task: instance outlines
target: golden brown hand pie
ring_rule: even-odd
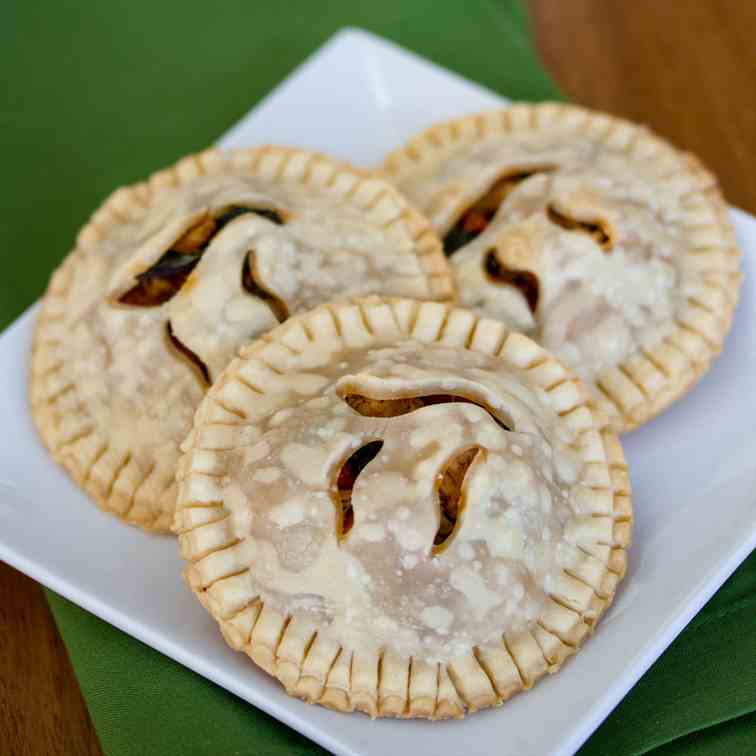
[[[707,370],[729,330],[739,288],[739,251],[716,180],[696,159],[677,150],[642,127],[576,106],[548,104],[523,104],[434,126],[385,159],[384,171],[429,218],[442,237],[456,277],[460,303],[526,333],[569,364],[592,389],[617,430],[628,430],[648,420],[688,390]]]
[[[166,530],[172,519],[176,493],[174,478],[179,444],[190,429],[193,414],[205,391],[239,347],[295,313],[337,296],[390,292],[425,299],[447,299],[452,295],[451,280],[438,238],[426,222],[388,183],[321,155],[293,149],[267,147],[227,153],[213,150],[187,158],[143,183],[116,191],[80,232],[76,247],[53,276],[42,306],[34,342],[30,389],[33,415],[45,444],[72,475],[106,509],[147,529]]]
[[[401,299],[372,298],[321,307],[291,319],[249,347],[224,370],[201,403],[179,469],[180,487],[175,521],[189,584],[219,625],[227,641],[281,681],[290,694],[343,711],[361,710],[372,716],[447,718],[500,703],[563,664],[580,646],[610,602],[623,575],[633,525],[627,469],[619,442],[594,411],[587,391],[555,359],[528,338],[465,310]]]

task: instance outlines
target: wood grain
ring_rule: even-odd
[[[728,201],[756,213],[756,171],[750,166],[756,151],[756,109],[753,105],[756,65],[752,37],[756,24],[756,3],[737,0],[636,0],[531,0],[530,6],[537,43],[547,67],[570,100],[645,123],[685,149],[695,152],[719,175]],[[41,590],[35,583],[0,563],[0,748],[4,754],[101,754],[100,748],[75,678]]]
[[[756,3],[739,0],[637,0],[626,2],[617,0],[531,0],[530,5],[537,45],[545,65],[571,101],[645,123],[682,148],[696,153],[719,177],[728,202],[756,213],[756,171],[752,167],[756,149],[756,110],[753,106],[756,69],[753,36],[756,25]]]
[[[0,753],[10,756],[35,756],[45,754],[75,754],[82,756],[101,756],[101,749],[66,653],[40,586],[29,578],[0,561],[0,695]]]

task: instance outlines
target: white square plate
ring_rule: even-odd
[[[756,394],[751,386],[756,373],[756,219],[734,209],[732,215],[744,253],[745,280],[735,325],[722,357],[692,394],[645,428],[625,438],[635,492],[636,528],[628,577],[598,633],[565,669],[499,709],[479,713],[461,722],[372,721],[361,715],[345,716],[289,698],[275,682],[240,655],[226,648],[214,623],[180,581],[181,563],[173,539],[146,535],[99,511],[50,459],[37,439],[26,405],[26,372],[35,311],[33,307],[0,337],[0,413],[5,441],[0,448],[0,558],[90,611],[275,716],[332,751],[349,756],[410,753],[461,754],[516,753],[520,756],[573,753],[756,544]],[[376,164],[388,150],[436,120],[460,115],[500,104],[500,97],[365,32],[347,29],[336,35],[221,140],[225,147],[271,142],[315,148],[364,165]]]

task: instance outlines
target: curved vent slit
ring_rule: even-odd
[[[180,290],[212,240],[223,227],[239,216],[248,213],[257,214],[279,225],[285,223],[282,214],[272,209],[258,209],[232,205],[219,211],[214,215],[207,215],[187,231],[148,269],[136,275],[137,283],[117,300],[121,303],[134,306],[147,307],[159,306],[170,300]]]
[[[554,170],[554,166],[543,166],[525,170],[516,170],[503,176],[494,183],[488,191],[477,200],[474,204],[464,211],[457,222],[446,235],[443,241],[444,251],[447,256],[451,256],[461,248],[472,241],[485,230],[506,198],[520,183],[537,174],[549,172]]]
[[[599,220],[590,222],[578,220],[570,217],[557,210],[553,205],[549,205],[547,209],[547,213],[549,221],[569,231],[576,231],[584,233],[590,236],[603,249],[608,252],[612,247],[612,236],[608,224]]]
[[[134,306],[147,307],[158,306],[170,300],[181,288],[189,275],[199,261],[200,257],[198,253],[182,253],[172,249],[165,253],[151,268],[137,275],[138,283],[119,298],[118,302]]]
[[[278,225],[284,225],[283,215],[279,212],[273,209],[257,208],[249,208],[241,206],[234,206],[232,205],[220,212],[216,219],[218,226],[218,230],[234,219],[247,213],[252,213],[267,219]]]
[[[477,445],[463,451],[454,456],[447,464],[441,474],[437,484],[437,488],[440,511],[440,524],[434,540],[433,553],[438,554],[449,545],[451,537],[462,517],[464,506],[464,500],[462,496],[462,489],[466,475],[475,458],[481,450]]]
[[[188,362],[192,369],[198,373],[206,387],[210,386],[211,380],[208,368],[205,364],[197,355],[175,336],[170,321],[166,325],[167,334],[170,342],[175,350],[184,360]]]
[[[245,256],[242,268],[242,287],[250,294],[257,297],[265,302],[275,316],[279,323],[283,323],[289,316],[288,308],[283,300],[278,297],[259,283],[255,263],[249,261],[255,257],[254,252],[250,252]]]
[[[340,541],[348,534],[354,523],[354,517],[352,505],[352,496],[354,486],[358,477],[363,470],[377,455],[380,451],[384,442],[379,439],[368,443],[357,449],[344,461],[339,469],[333,493],[333,497],[337,512],[337,537]]]
[[[509,285],[518,289],[525,299],[532,314],[535,314],[539,299],[539,279],[535,274],[529,271],[506,268],[499,260],[494,249],[490,249],[484,259],[484,268],[487,278],[497,284]]]
[[[394,417],[410,413],[427,406],[446,403],[467,403],[483,408],[501,428],[510,432],[514,427],[511,420],[503,421],[487,406],[461,395],[445,394],[433,394],[400,398],[382,399],[377,399],[354,393],[345,394],[342,398],[354,411],[363,416],[378,417]]]

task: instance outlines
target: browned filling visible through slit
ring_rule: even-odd
[[[214,218],[207,216],[178,239],[171,248],[151,267],[137,276],[138,283],[119,298],[119,302],[130,305],[145,307],[157,306],[171,299],[181,287],[199,260],[203,251],[217,231],[217,224]]]
[[[369,462],[375,458],[383,446],[383,441],[377,440],[368,443],[354,451],[343,463],[339,471],[336,481],[336,486],[333,496],[337,511],[337,537],[340,541],[348,534],[354,524],[354,515],[352,505],[352,494],[355,483],[359,475]]]
[[[353,393],[345,394],[342,398],[354,411],[363,416],[378,417],[394,417],[410,413],[423,407],[437,404],[458,402],[472,404],[485,410],[499,426],[508,431],[512,430],[512,424],[503,422],[485,405],[463,396],[448,394],[433,394],[409,397],[382,399],[377,399]]]
[[[553,205],[549,205],[547,209],[547,214],[550,221],[566,230],[583,232],[591,236],[598,245],[607,252],[611,250],[612,244],[612,237],[608,225],[600,221],[587,222],[574,219],[558,211]]]
[[[284,223],[284,216],[275,210],[250,208],[232,205],[212,215],[207,215],[182,235],[160,258],[154,265],[136,276],[138,282],[118,299],[120,303],[134,306],[147,307],[159,306],[172,298],[181,288],[215,235],[232,220],[245,213],[253,213],[266,218],[279,225]]]
[[[445,254],[449,256],[470,242],[485,230],[508,195],[524,180],[536,174],[553,170],[549,165],[543,167],[510,173],[497,180],[489,190],[461,215],[454,227],[446,235],[443,242]]]
[[[484,267],[487,277],[495,283],[509,285],[518,289],[524,297],[532,314],[535,314],[538,305],[539,295],[539,281],[537,276],[529,271],[510,269],[500,263],[494,249],[492,249],[487,252],[484,262]]]
[[[271,310],[280,324],[288,318],[289,314],[288,309],[285,302],[258,282],[257,269],[255,263],[255,252],[250,252],[245,257],[242,269],[242,286],[250,294],[263,300]],[[251,257],[253,261],[250,262]]]
[[[433,554],[439,553],[448,545],[448,541],[461,517],[464,506],[464,501],[462,497],[462,486],[468,470],[476,456],[481,451],[480,447],[475,446],[460,452],[448,462],[441,474],[437,483],[437,487],[440,509],[440,524],[434,540]]]
[[[433,554],[439,553],[446,547],[464,508],[462,489],[467,472],[478,452],[485,452],[479,446],[473,446],[455,454],[447,463],[440,475],[436,485],[440,509],[440,524],[434,539]],[[394,417],[410,413],[429,405],[458,402],[473,404],[487,411],[499,426],[508,431],[513,429],[513,423],[506,424],[496,417],[488,407],[464,396],[449,394],[435,394],[387,399],[377,399],[350,392],[341,397],[359,415],[374,417]],[[378,454],[384,441],[376,440],[363,445],[344,461],[339,471],[333,493],[333,498],[337,508],[337,536],[342,540],[353,526],[352,492],[357,478],[366,465]]]
[[[190,349],[177,338],[173,332],[172,326],[169,320],[166,325],[167,334],[171,344],[179,355],[186,360],[195,371],[196,370],[207,388],[211,383],[209,371],[207,367],[201,359]]]

